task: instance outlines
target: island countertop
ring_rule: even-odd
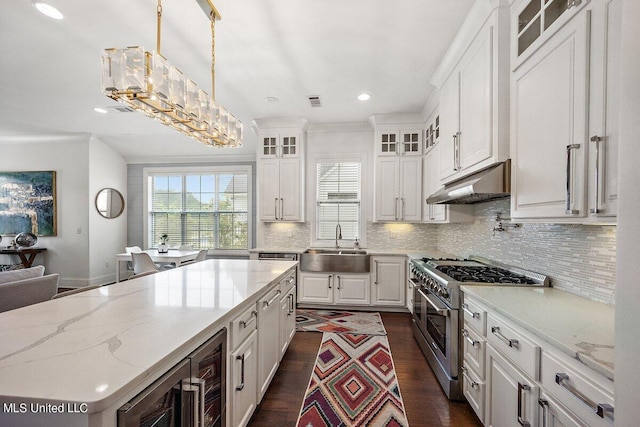
[[[609,379],[614,381],[614,307],[571,294],[557,289],[544,287],[473,286],[460,286],[463,292],[478,299],[478,300],[545,341]]]
[[[175,361],[204,342],[268,290],[268,285],[281,280],[297,262],[281,261],[209,260],[6,312],[0,314],[0,402],[85,402],[88,414],[103,411],[126,394],[138,390],[165,366]]]

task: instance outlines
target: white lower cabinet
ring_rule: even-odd
[[[301,273],[300,278],[299,302],[303,303],[322,304],[370,305],[370,274],[322,273]]]
[[[260,402],[266,391],[278,367],[280,358],[280,348],[279,344],[280,332],[279,320],[280,318],[280,298],[281,292],[279,284],[274,287],[262,298],[257,302],[258,322],[258,349],[259,353],[258,366],[258,403]]]
[[[518,368],[499,353],[492,345],[488,343],[486,356],[487,360],[486,373],[486,380],[487,392],[485,406],[486,414],[485,425],[494,427],[524,425],[537,426],[537,411],[539,388],[535,381],[524,374]]]
[[[485,426],[529,426],[552,427],[570,426],[611,427],[614,423],[614,387],[612,381],[551,345],[539,336],[532,334],[526,325],[513,322],[465,293],[462,308],[464,312],[464,325],[462,329],[463,366],[462,370],[463,392],[467,400]]]
[[[406,258],[403,256],[373,256],[371,259],[372,266],[371,271],[373,276],[372,293],[372,305],[381,306],[405,306],[405,284]]]
[[[231,350],[228,363],[230,384],[227,386],[229,399],[231,425],[243,427],[247,425],[257,405],[257,362],[258,358],[257,347],[257,327],[255,306],[253,305],[231,322]]]
[[[280,359],[283,357],[295,333],[296,321],[296,314],[295,310],[296,298],[296,288],[295,283],[286,292],[282,294],[280,301],[280,341],[279,339],[280,347]]]

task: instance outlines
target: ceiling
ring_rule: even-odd
[[[0,142],[23,142],[61,140],[75,134],[94,134],[118,151],[131,163],[160,156],[171,156],[174,160],[212,156],[254,156],[256,137],[250,122],[256,118],[279,117],[303,117],[314,123],[364,122],[373,114],[420,112],[433,88],[428,82],[475,0],[213,0],[223,19],[216,23],[216,100],[245,124],[245,147],[237,149],[218,149],[206,146],[138,113],[120,113],[113,109],[118,104],[101,93],[100,55],[103,48],[139,45],[154,51],[156,43],[156,0],[50,0],[66,17],[58,22],[39,13],[29,0],[13,0],[3,4],[0,20],[0,45],[3,55],[0,66]],[[206,91],[210,92],[211,46],[209,20],[195,0],[163,0],[162,39],[161,50],[164,56]],[[312,108],[307,98],[311,95],[321,96],[322,108]],[[357,101],[356,95],[366,91],[373,97],[367,102]],[[98,114],[92,110],[96,106],[107,107],[109,114]],[[276,97],[280,101],[274,104],[265,102],[265,97]]]

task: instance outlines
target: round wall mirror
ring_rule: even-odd
[[[124,210],[125,201],[122,195],[118,190],[111,188],[104,188],[98,192],[95,201],[96,208],[100,215],[107,219],[115,218],[121,215]]]

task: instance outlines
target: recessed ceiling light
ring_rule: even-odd
[[[367,93],[362,93],[357,96],[358,100],[363,101],[368,101],[371,97],[371,95]]]
[[[59,10],[53,6],[49,4],[42,1],[37,0],[33,0],[32,3],[35,8],[39,11],[45,15],[53,19],[60,20],[64,18],[63,14]]]
[[[269,96],[264,98],[264,101],[269,104],[275,104],[279,102],[279,99],[275,97]]]
[[[94,110],[95,112],[103,114],[107,114],[108,112],[105,108],[97,107],[95,107]]]

